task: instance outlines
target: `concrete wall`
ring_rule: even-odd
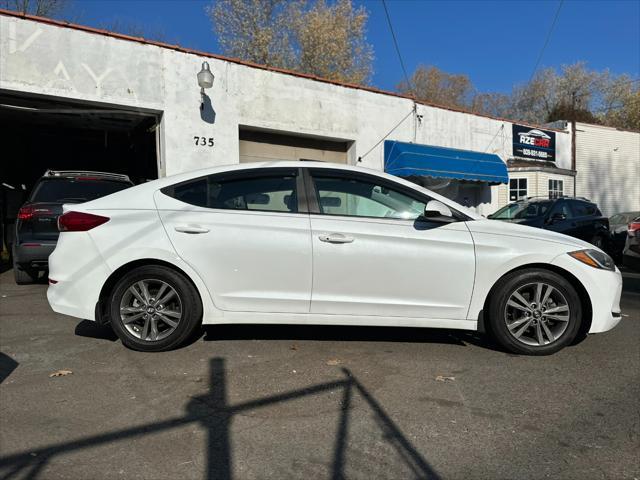
[[[640,211],[640,132],[621,131],[614,128],[578,123],[576,127],[576,195],[583,196],[597,203],[604,215],[610,216],[616,213],[628,211]]]
[[[350,141],[355,142],[348,153],[350,164],[367,152],[414,108],[411,100],[317,81],[146,44],[24,19],[0,15],[0,89],[62,97],[162,112],[160,174],[171,174],[213,165],[239,162],[238,126],[243,125]],[[411,115],[387,138],[397,140],[494,153],[505,161],[512,156],[511,124],[505,121],[418,104],[415,115]],[[196,75],[204,60],[208,61],[215,76],[214,86],[207,91],[208,108],[202,113]],[[557,135],[557,167],[570,168],[570,136],[560,131]],[[364,157],[361,166],[383,169],[383,143]],[[497,192],[489,203],[479,208],[480,213],[490,213],[498,207]],[[214,147],[195,145],[194,136],[215,139]]]

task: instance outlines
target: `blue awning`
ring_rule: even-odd
[[[384,146],[384,169],[386,173],[402,177],[419,176],[424,176],[465,180],[494,183],[508,183],[507,165],[497,155],[457,149],[386,140]]]

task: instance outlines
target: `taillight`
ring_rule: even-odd
[[[29,206],[24,206],[20,208],[18,213],[17,218],[21,220],[27,220],[31,219],[34,215],[33,207]]]
[[[62,232],[70,232],[87,231],[92,229],[109,221],[108,217],[81,212],[70,211],[58,217],[58,229]]]
[[[39,216],[49,215],[53,213],[52,209],[33,206],[24,206],[19,209],[18,215],[18,219],[23,220],[28,220],[34,217]]]
[[[633,222],[628,225],[628,234],[629,236],[640,235],[640,222]]]

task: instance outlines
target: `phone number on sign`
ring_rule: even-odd
[[[545,158],[543,159],[549,158],[549,156],[548,152],[541,151],[529,149],[524,148],[526,149],[522,149],[522,151],[523,155],[539,157],[540,158]]]

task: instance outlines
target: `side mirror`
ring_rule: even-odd
[[[439,201],[435,200],[431,200],[426,204],[423,216],[427,219],[434,221],[453,221],[453,214],[449,207]]]

